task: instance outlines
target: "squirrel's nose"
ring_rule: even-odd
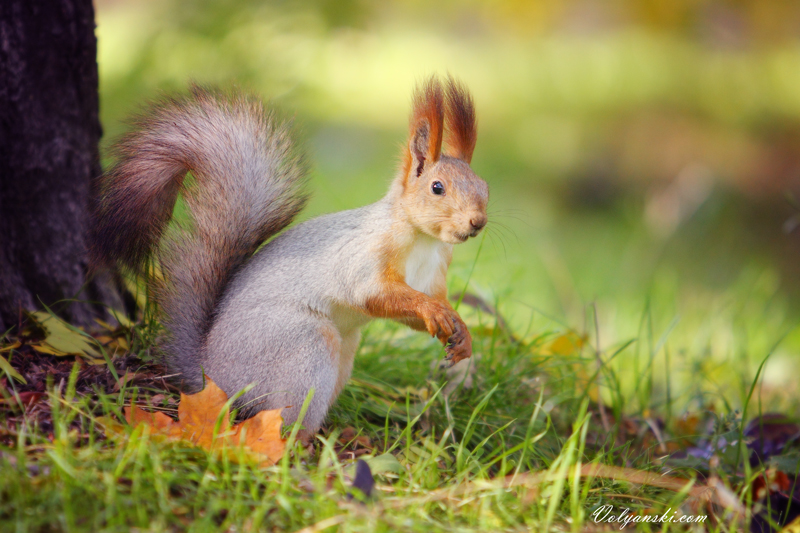
[[[470,224],[473,230],[477,231],[481,229],[486,225],[487,221],[487,217],[483,215],[476,217],[470,219]]]

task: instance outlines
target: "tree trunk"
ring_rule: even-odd
[[[100,279],[86,283],[87,259],[85,237],[90,180],[100,173],[98,147],[101,131],[98,114],[98,79],[94,11],[91,0],[0,0],[0,334],[18,323],[22,309],[34,309],[53,304],[61,316],[75,324],[87,324],[102,311],[102,302],[117,301],[112,291]],[[63,302],[75,298],[82,300],[77,302]]]

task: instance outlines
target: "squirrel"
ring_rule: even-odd
[[[445,346],[446,361],[452,364],[472,356],[471,335],[447,299],[446,276],[454,245],[476,236],[487,223],[488,186],[469,166],[476,142],[476,119],[472,98],[463,84],[449,77],[443,82],[434,76],[415,87],[408,140],[403,149],[402,164],[385,197],[368,206],[321,216],[286,229],[307,202],[305,163],[292,142],[289,124],[281,121],[256,97],[235,90],[217,91],[193,86],[188,96],[167,98],[150,106],[115,145],[116,164],[94,181],[90,210],[90,254],[94,267],[119,267],[137,275],[149,274],[151,259],[159,262],[162,276],[149,276],[149,287],[162,314],[165,334],[159,345],[166,366],[188,393],[204,387],[204,373],[230,397],[252,385],[234,404],[245,419],[261,410],[281,408],[285,423],[295,423],[310,388],[316,390],[302,422],[306,436],[315,434],[350,376],[363,325],[375,318],[392,319],[434,336]],[[179,193],[185,201],[189,222],[169,225]]]

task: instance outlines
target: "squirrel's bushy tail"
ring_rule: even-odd
[[[120,264],[139,274],[156,251],[164,279],[154,285],[156,298],[162,310],[168,338],[164,348],[167,363],[189,383],[197,383],[200,373],[199,355],[217,302],[234,272],[264,240],[284,229],[304,206],[308,196],[302,191],[305,180],[304,165],[293,149],[288,125],[278,122],[259,100],[239,93],[224,94],[194,87],[191,95],[182,99],[169,99],[156,104],[134,121],[134,129],[116,144],[117,163],[96,182],[92,203],[91,252],[95,264]],[[168,227],[180,191],[188,209],[188,221],[175,227]]]

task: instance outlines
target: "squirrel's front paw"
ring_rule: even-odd
[[[445,360],[451,367],[460,361],[471,357],[472,351],[472,340],[468,330],[463,322],[455,322],[453,334],[449,337],[445,346],[446,355]]]
[[[454,326],[455,322],[452,316],[453,312],[446,306],[437,302],[432,302],[426,306],[422,315],[427,331],[433,336],[442,340],[450,338],[455,333]]]

